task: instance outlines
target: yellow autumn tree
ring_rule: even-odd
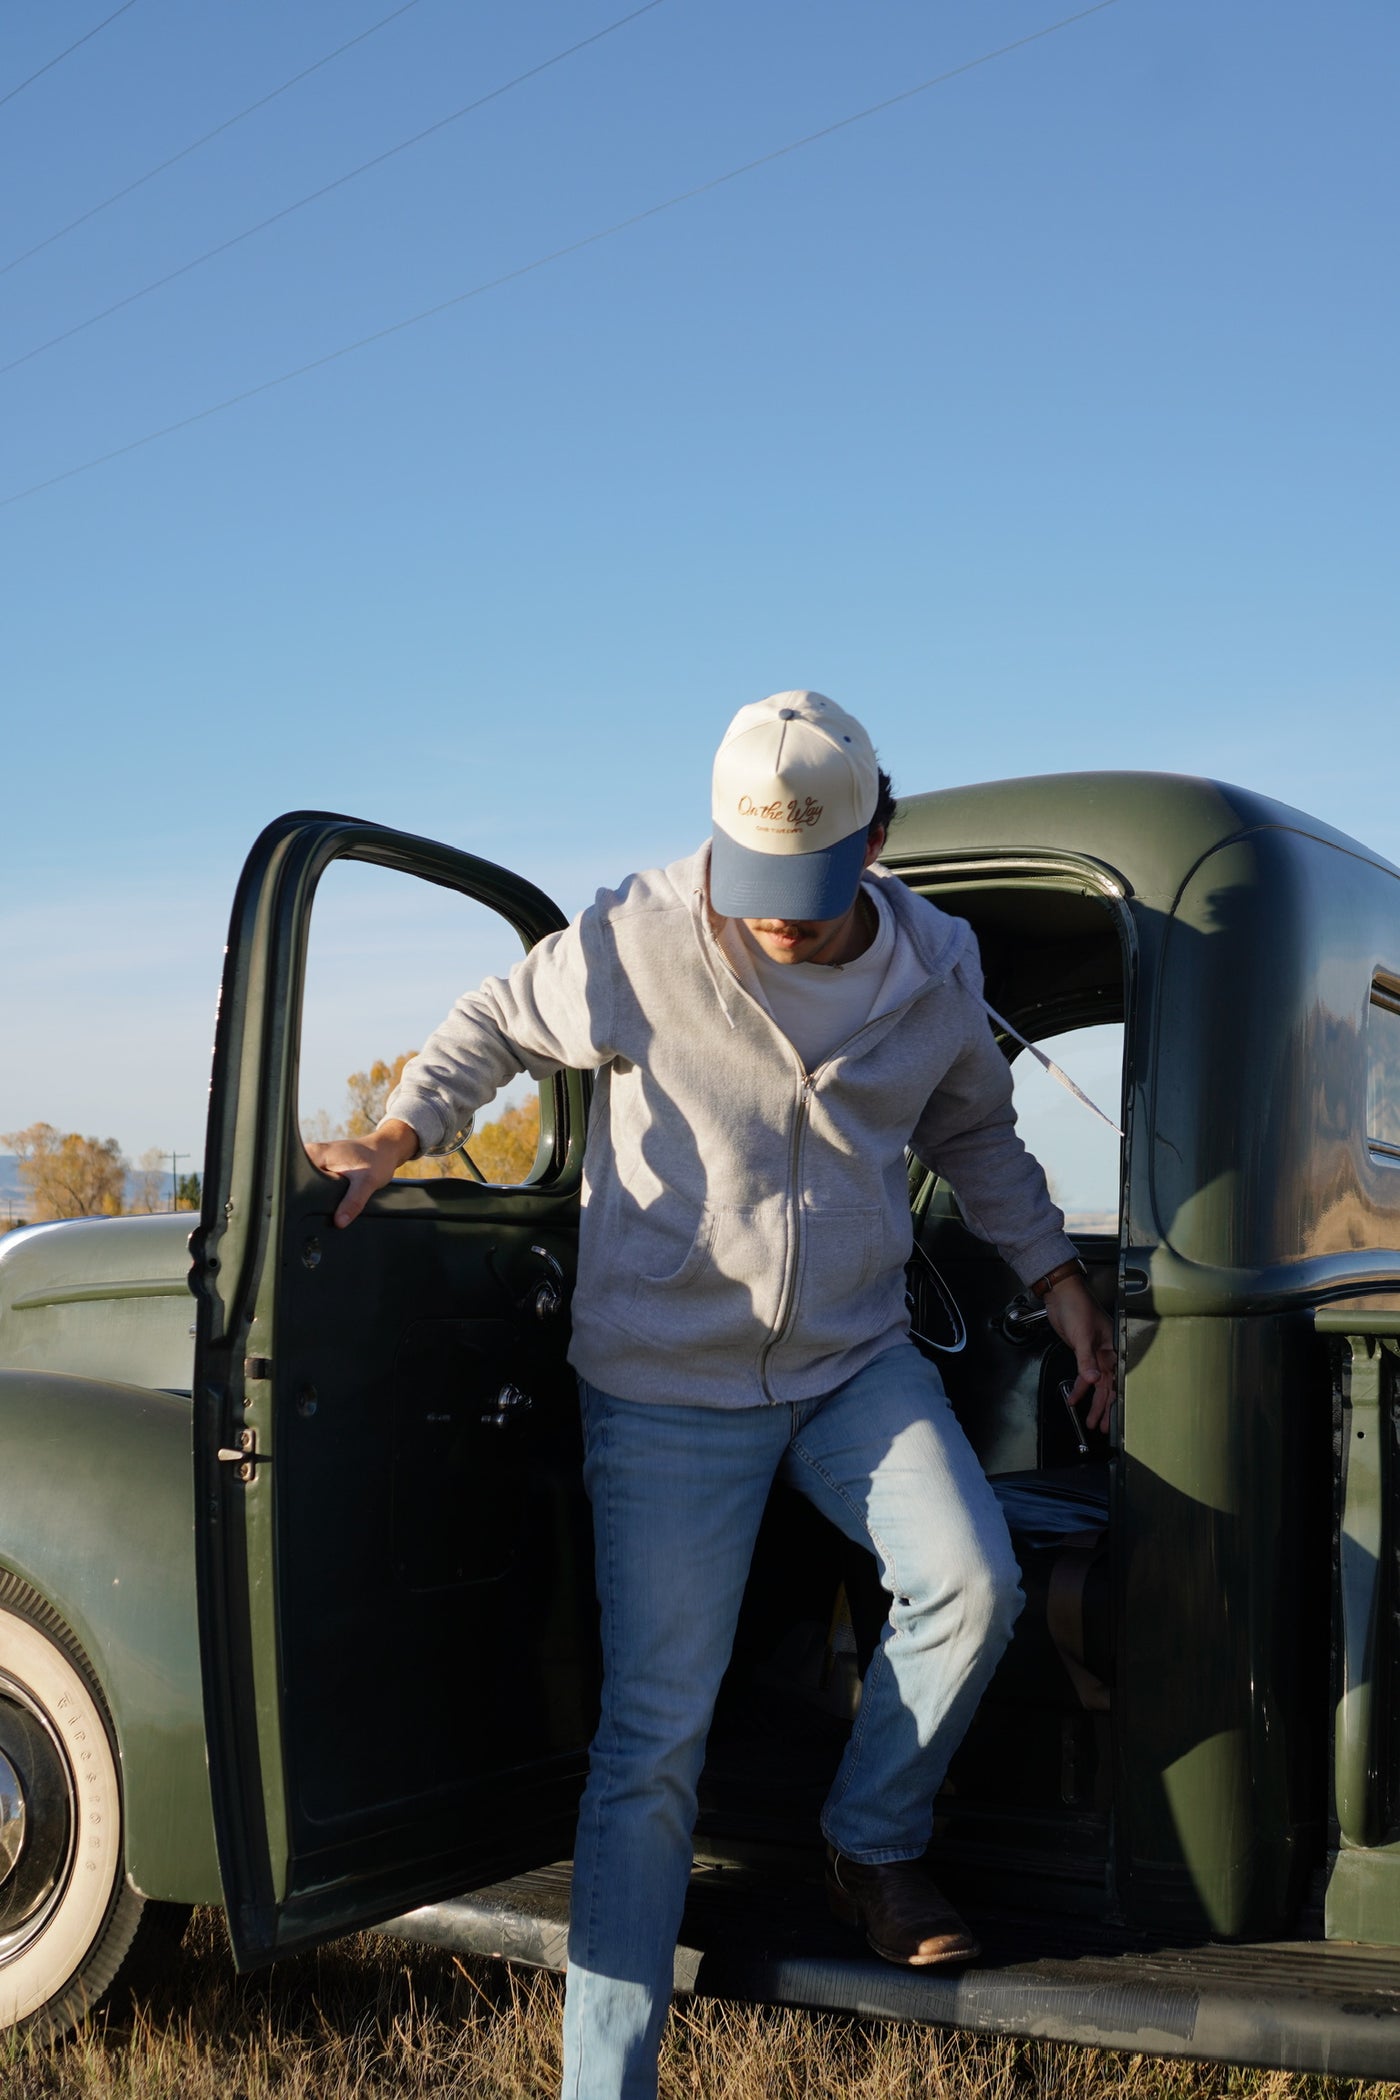
[[[369,1135],[383,1118],[385,1102],[399,1082],[405,1066],[417,1053],[410,1050],[389,1061],[378,1059],[371,1064],[367,1071],[352,1073],[347,1080],[348,1106],[344,1135],[351,1138]]]
[[[540,1122],[538,1093],[519,1105],[507,1107],[499,1117],[476,1128],[468,1142],[467,1151],[486,1181],[504,1185],[516,1185],[526,1180],[533,1166],[538,1146]]]
[[[19,1176],[28,1193],[26,1212],[32,1223],[85,1216],[114,1216],[123,1210],[126,1166],[116,1139],[100,1140],[74,1132],[64,1133],[42,1121],[16,1133],[0,1134],[0,1143],[16,1157]]]
[[[464,1149],[467,1157],[483,1181],[507,1187],[525,1182],[533,1166],[539,1141],[539,1102],[537,1094],[521,1105],[508,1107],[497,1118],[476,1125]],[[442,1178],[476,1179],[460,1149],[449,1154],[415,1158],[397,1169],[396,1178],[419,1180]]]
[[[465,1150],[482,1179],[498,1185],[515,1185],[526,1181],[535,1160],[539,1139],[539,1096],[533,1096],[521,1105],[508,1107],[497,1117],[476,1127]],[[304,1120],[304,1138],[360,1137],[371,1133],[382,1119],[387,1101],[416,1052],[407,1051],[392,1059],[376,1059],[364,1070],[350,1074],[347,1080],[347,1110],[343,1125],[333,1129],[324,1110]],[[397,1170],[397,1178],[418,1180],[442,1178],[476,1178],[459,1151],[447,1155],[414,1159]]]

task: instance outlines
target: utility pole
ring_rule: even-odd
[[[177,1164],[179,1160],[190,1156],[172,1152],[169,1156],[171,1160],[172,1182],[171,1202],[170,1207],[172,1213],[178,1209],[178,1187]]]

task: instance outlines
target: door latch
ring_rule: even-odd
[[[268,1462],[268,1454],[259,1453],[257,1449],[257,1431],[252,1428],[245,1428],[239,1433],[237,1446],[233,1448],[223,1447],[217,1451],[218,1462],[235,1465],[237,1472],[236,1476],[241,1482],[248,1483],[254,1481],[256,1465]]]
[[[508,1382],[500,1390],[490,1411],[483,1413],[480,1419],[483,1426],[502,1429],[528,1415],[533,1407],[532,1397],[520,1387]]]

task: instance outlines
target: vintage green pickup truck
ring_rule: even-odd
[[[1199,779],[1102,773],[1019,780],[909,799],[886,856],[906,882],[972,922],[1018,1072],[1024,1035],[1074,1071],[1078,1044],[1109,1045],[1115,1139],[1093,1200],[1065,1204],[1094,1285],[1118,1317],[1124,1392],[1108,1443],[1084,1438],[1062,1403],[1060,1349],[952,1191],[911,1162],[911,1315],[1002,1498],[1022,1564],[1029,1607],[938,1805],[937,1871],[979,1922],[988,1958],[962,1975],[890,1969],[824,1914],[815,1816],[884,1606],[871,1564],[775,1494],[708,1753],[693,1891],[676,1972],[681,1987],[1194,2056],[1379,2076],[1400,2074],[1400,872],[1349,838],[1261,796]],[[300,1137],[321,899],[349,868],[448,910],[485,911],[518,949],[563,922],[531,884],[463,853],[347,818],[309,812],[274,822],[254,846],[234,903],[215,1054],[202,1214],[187,1250],[188,1218],[77,1221],[10,1234],[0,1255],[0,2024],[60,2031],[180,1905],[221,1902],[243,1964],[362,1925],[532,1962],[560,1963],[572,1826],[598,1670],[587,1520],[566,1346],[587,1100],[580,1074],[542,1083],[539,1155],[522,1184],[496,1187],[473,1172],[391,1183],[349,1233],[330,1226],[338,1186],[313,1168]]]

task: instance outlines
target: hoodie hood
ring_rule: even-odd
[[[944,912],[914,892],[898,877],[877,862],[863,871],[862,882],[877,890],[894,916],[901,968],[896,997],[887,1004],[900,1005],[920,990],[937,988],[969,962],[972,968],[964,980],[967,988],[980,1002],[982,981],[975,937],[969,922]],[[714,912],[709,896],[710,841],[706,841],[695,853],[661,871],[678,901],[684,903],[692,918],[706,970],[729,1025],[733,1026],[733,975],[717,942],[722,916]]]

